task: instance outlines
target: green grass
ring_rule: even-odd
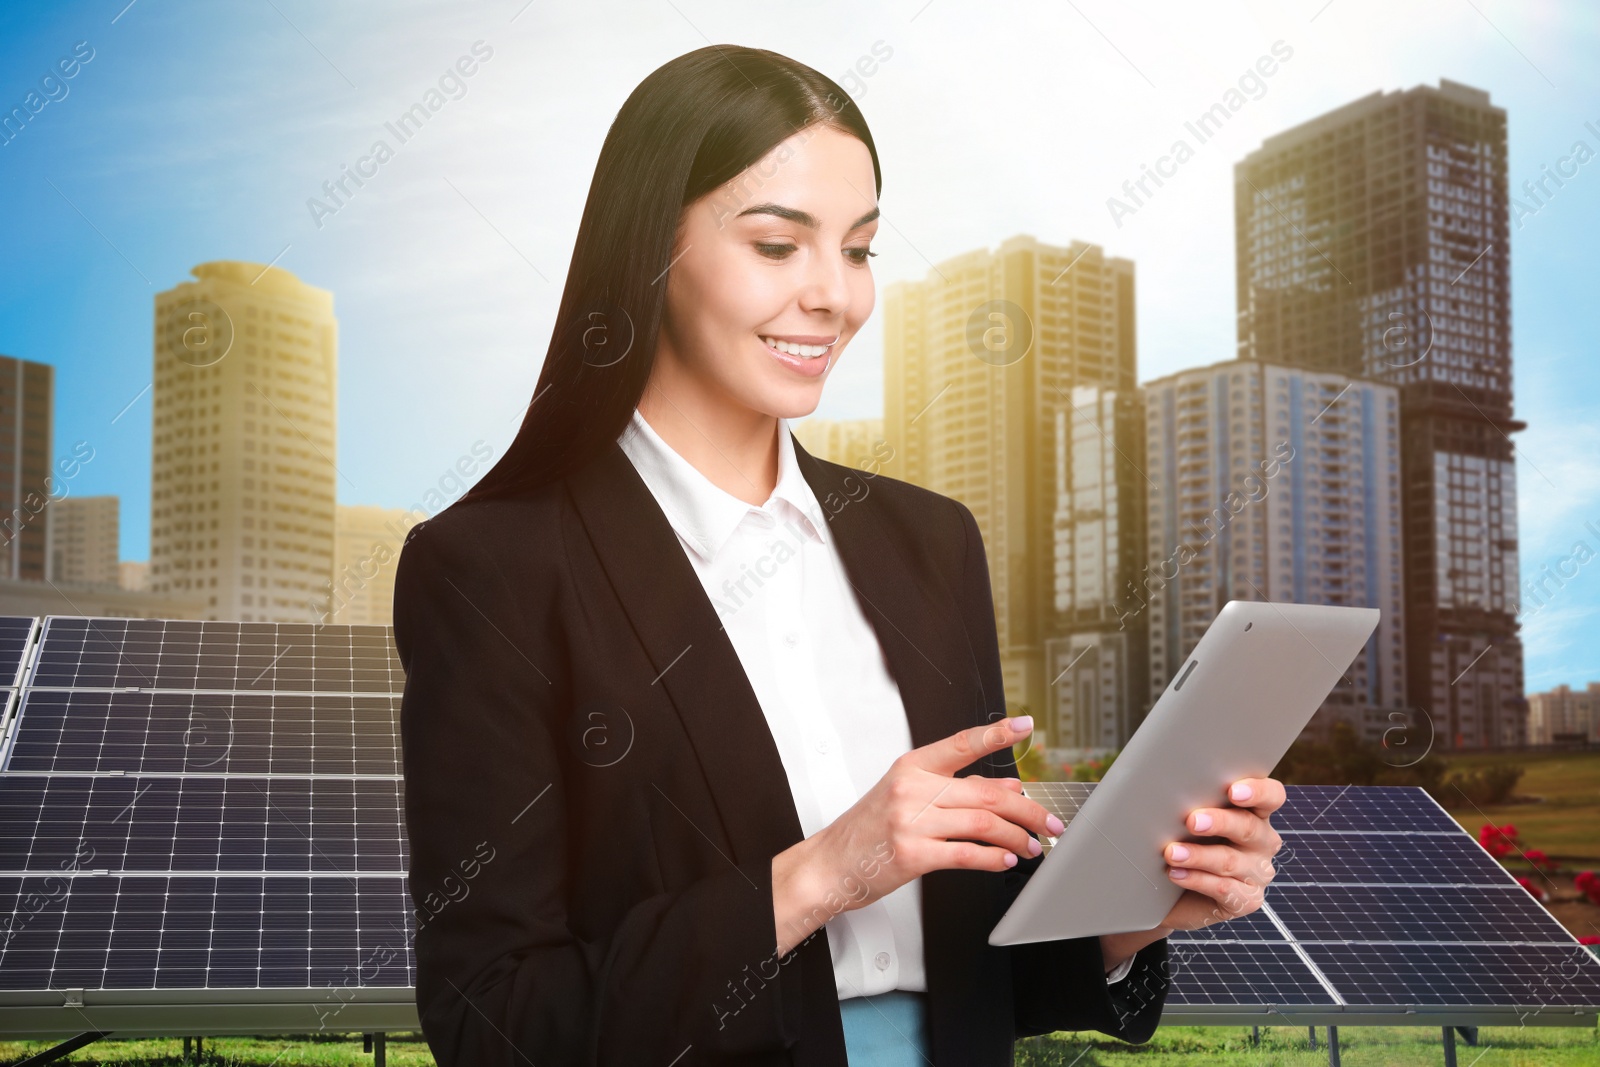
[[[1317,1050],[1310,1050],[1305,1027],[1265,1027],[1260,1048],[1250,1046],[1248,1028],[1175,1026],[1161,1029],[1148,1044],[1133,1046],[1100,1035],[1076,1034],[1024,1039],[1017,1043],[1016,1067],[1089,1067],[1106,1064],[1152,1067],[1203,1062],[1221,1067],[1319,1067],[1327,1063],[1326,1030],[1319,1028]],[[1503,1027],[1482,1029],[1476,1049],[1457,1040],[1460,1067],[1593,1067],[1600,1064],[1600,1036],[1594,1028]],[[220,1038],[206,1041],[204,1063],[229,1067],[288,1067],[294,1065],[353,1067],[372,1064],[371,1054],[362,1053],[360,1037]],[[1441,1031],[1435,1027],[1353,1027],[1339,1030],[1342,1067],[1437,1067],[1442,1061]],[[99,1041],[58,1062],[107,1067],[178,1067],[181,1063],[182,1040]],[[387,1062],[396,1067],[430,1067],[435,1063],[419,1035],[393,1035],[387,1043]],[[9,1064],[49,1046],[48,1042],[0,1043],[0,1064]]]
[[[1499,825],[1509,822],[1516,826],[1525,848],[1538,848],[1568,864],[1579,867],[1600,867],[1600,752],[1499,755],[1451,755],[1450,766],[1470,770],[1493,763],[1515,763],[1525,770],[1514,792],[1520,797],[1539,798],[1535,801],[1482,807],[1460,801],[1443,805],[1474,836],[1484,821]]]
[[[1150,1042],[1136,1047],[1105,1038],[1089,1040],[1089,1035],[1064,1035],[1025,1039],[1017,1043],[1016,1067],[1091,1067],[1110,1063],[1141,1067],[1204,1063],[1221,1067],[1322,1067],[1327,1064],[1326,1028],[1319,1028],[1317,1050],[1310,1050],[1307,1027],[1263,1027],[1260,1047],[1251,1047],[1247,1027],[1163,1027]],[[1481,1029],[1477,1048],[1456,1041],[1459,1067],[1589,1067],[1600,1064],[1600,1037],[1594,1028],[1503,1027]],[[1341,1067],[1437,1067],[1443,1062],[1442,1031],[1435,1027],[1356,1027],[1339,1029]]]
[[[324,1034],[259,1037],[222,1037],[204,1040],[203,1063],[211,1067],[294,1067],[301,1064],[317,1067],[371,1067],[373,1054],[363,1052],[361,1035],[328,1035]],[[182,1037],[125,1040],[105,1039],[89,1045],[56,1062],[104,1067],[179,1067],[184,1063]],[[387,1035],[386,1062],[391,1067],[434,1067],[435,1062],[420,1033]],[[0,1042],[0,1064],[12,1064],[55,1045],[55,1041]]]

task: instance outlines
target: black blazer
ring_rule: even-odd
[[[846,1057],[826,929],[777,959],[770,860],[803,837],[780,755],[738,657],[663,511],[617,444],[575,474],[518,499],[458,504],[408,532],[393,592],[395,641],[407,675],[401,713],[411,894],[416,910],[417,1003],[424,1033],[440,1067],[604,1064],[845,1065]],[[951,497],[812,457],[795,441],[795,457],[827,516],[845,567],[900,690],[915,747],[1006,714],[986,555],[971,511]],[[1081,1028],[1142,1042],[1155,1031],[1168,985],[1164,939],[1140,952],[1131,975],[1108,989],[1096,937],[993,948],[986,936],[1041,860],[1024,860],[1005,873],[942,869],[921,877],[927,993],[934,1067],[984,1067],[1012,1063],[1014,1037]],[[1006,749],[959,772],[1014,776],[1012,753]]]

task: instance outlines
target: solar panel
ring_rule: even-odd
[[[1278,885],[1275,881],[1270,891],[1273,909],[1297,941],[1427,942],[1434,941],[1499,943],[1507,941],[1570,943],[1571,937],[1521,886],[1461,887],[1446,893],[1398,893],[1386,886],[1316,886]]]
[[[25,664],[26,653],[31,645],[38,623],[37,619],[30,617],[0,616],[0,688],[13,688],[20,684],[20,677]]]
[[[1285,841],[1263,907],[1249,916],[1170,936],[1168,945],[1171,982],[1164,1018],[1173,1022],[1258,1023],[1274,1013],[1313,1023],[1396,1022],[1462,1025],[1566,1022],[1591,1026],[1600,1007],[1600,964],[1420,787],[1289,787],[1287,802],[1271,819]],[[1026,783],[1025,792],[1068,823],[1094,787],[1088,783]]]
[[[225,691],[400,693],[405,679],[387,627],[298,624],[51,617],[47,620],[31,685],[35,688],[122,688]]]
[[[92,867],[117,872],[380,873],[407,870],[402,781],[392,778],[260,778],[232,775],[141,777],[132,776],[0,775],[0,872],[52,871],[72,861],[85,841],[94,847]]]
[[[0,877],[0,914],[14,917],[0,954],[0,990],[172,990],[195,989],[230,990],[341,988],[356,974],[364,986],[414,987],[415,977],[404,918],[410,908],[403,879],[292,876],[84,877]],[[36,911],[28,911],[29,900],[46,902]]]
[[[1513,1006],[1531,1015],[1551,1008],[1600,1005],[1600,966],[1584,946],[1511,943],[1468,945],[1408,944],[1400,951],[1393,944],[1310,944],[1305,951],[1336,987],[1347,992],[1346,1003],[1358,1005],[1408,1005]]]
[[[1171,940],[1168,949],[1168,971],[1171,981],[1166,1003],[1172,1004],[1238,1007],[1249,1006],[1316,1006],[1328,1002],[1324,985],[1291,945],[1279,942],[1253,941],[1225,942]]]
[[[1422,885],[1487,884],[1505,885],[1510,882],[1503,868],[1494,863],[1485,863],[1486,855],[1475,841],[1456,828],[1453,832],[1335,833],[1282,830],[1284,844],[1274,863],[1277,873],[1273,885],[1289,883],[1407,884]]]
[[[9,771],[150,773],[353,774],[400,775],[399,695],[360,693],[242,693],[81,690],[72,691],[27,689],[10,748],[0,766]]]
[[[0,1033],[45,1033],[93,1025],[123,1033],[311,1031],[337,1013],[342,1029],[415,1029],[413,935],[398,723],[403,677],[387,627],[49,617],[18,656],[20,697],[0,749],[0,993]],[[61,989],[92,991],[70,1021],[61,1019]]]
[[[1288,790],[1286,802],[1272,817],[1273,826],[1280,831],[1331,831],[1351,833],[1424,832],[1460,833],[1460,827],[1423,789],[1412,787],[1297,786]]]

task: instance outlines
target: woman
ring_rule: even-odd
[[[879,160],[860,110],[832,80],[770,51],[716,45],[667,62],[629,95],[601,149],[550,347],[522,429],[506,455],[459,503],[410,531],[397,572],[394,629],[407,676],[402,719],[420,1020],[439,1064],[1010,1064],[1015,1036],[1089,1027],[1136,1042],[1153,1033],[1166,991],[1166,936],[1258,908],[1279,839],[1267,820],[1284,795],[1271,778],[1240,783],[1233,806],[1194,812],[1189,827],[1220,842],[1168,847],[1172,876],[1189,888],[1161,926],[1148,931],[999,948],[986,936],[1039,862],[1038,835],[1059,833],[1061,824],[1022,792],[1012,753],[1031,723],[1007,718],[985,552],[971,511],[949,497],[812,458],[789,435],[787,420],[813,411],[829,373],[874,306],[869,244],[878,227]]]

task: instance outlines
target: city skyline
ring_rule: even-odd
[[[539,163],[551,176],[522,189],[498,183],[504,158],[471,147],[510,115],[530,62],[571,30],[540,23],[535,9],[514,24],[430,12],[375,66],[331,54],[357,91],[270,11],[248,25],[188,8],[177,15],[134,8],[116,22],[71,11],[17,28],[3,46],[14,70],[44,69],[87,37],[96,49],[70,87],[0,151],[6,174],[41,210],[17,224],[18,241],[53,250],[27,277],[13,263],[0,314],[0,351],[57,367],[56,451],[80,438],[98,447],[74,492],[122,496],[124,556],[147,557],[149,432],[149,298],[210,258],[272,262],[340,295],[346,362],[339,423],[340,464],[360,491],[340,484],[338,503],[408,507],[480,439],[499,455],[532,388],[550,298],[506,301],[507,290],[557,291],[596,144],[620,97],[605,88],[703,40],[608,59],[561,125],[577,148]],[[1584,168],[1572,175],[1571,147],[1599,111],[1576,57],[1596,32],[1590,22],[1559,23],[1561,47],[1537,31],[1572,15],[1488,13],[1528,59],[1476,16],[1408,25],[1433,33],[1372,43],[1361,63],[1332,63],[1361,32],[1359,11],[1313,5],[1277,14],[1260,7],[1193,28],[1200,58],[1148,38],[1109,8],[1083,10],[1130,57],[1133,67],[1079,21],[1063,35],[1075,72],[1064,85],[1087,103],[1054,112],[1072,115],[1069,142],[1095,151],[1030,144],[1027,167],[1003,176],[1008,194],[951,214],[949,202],[995,184],[989,168],[980,182],[948,135],[919,146],[930,105],[991,116],[962,139],[981,144],[987,130],[1037,129],[1039,109],[997,109],[994,94],[1043,90],[1028,80],[988,88],[960,75],[930,102],[931,66],[971,46],[939,13],[866,17],[859,46],[766,42],[831,72],[848,68],[881,37],[894,51],[855,86],[886,157],[879,287],[925,274],[929,264],[1023,231],[1045,242],[1088,241],[1139,265],[1139,377],[1144,381],[1228,357],[1234,348],[1231,225],[1228,209],[1233,166],[1275,133],[1364,96],[1450,78],[1486,89],[1510,113],[1510,185],[1521,203],[1511,229],[1518,416],[1531,427],[1517,436],[1524,575],[1557,566],[1600,512],[1600,484],[1579,466],[1595,436],[1581,412],[1594,369],[1582,358],[1571,267],[1597,205]],[[122,38],[157,40],[176,17],[195,33],[263,32],[318,90],[316,107],[286,83],[285,115],[322,118],[209,124],[206,137],[163,138],[138,109],[147,100],[194,96],[177,76],[159,75]],[[318,230],[304,204],[451,64],[482,35],[496,49],[467,87]],[[1593,655],[1573,642],[1600,602],[1586,571],[1558,586],[1531,621],[1528,689],[1583,683]],[[1104,203],[1239,80],[1281,38],[1294,50],[1225,125],[1214,130],[1134,215],[1112,220]],[[863,418],[881,411],[881,308],[830,384],[819,417]],[[241,77],[198,61],[221,88],[195,106],[220,116]],[[378,263],[436,262],[414,244],[424,236],[456,271],[375,269]],[[313,42],[339,37],[310,11],[285,12]],[[738,37],[739,19],[725,12],[710,33]],[[160,186],[184,171],[182,208]],[[693,29],[668,10],[661,27],[693,38]],[[94,153],[73,142],[85,129],[103,131]],[[250,179],[231,160],[253,161],[263,176]],[[1113,100],[1081,95],[1095,84],[1112,89]],[[201,235],[238,232],[234,248]],[[261,169],[261,152],[290,159]],[[401,303],[432,322],[395,315]],[[757,21],[744,36],[775,36]],[[1537,202],[1519,190],[1537,178]],[[976,32],[1003,36],[999,21]]]

